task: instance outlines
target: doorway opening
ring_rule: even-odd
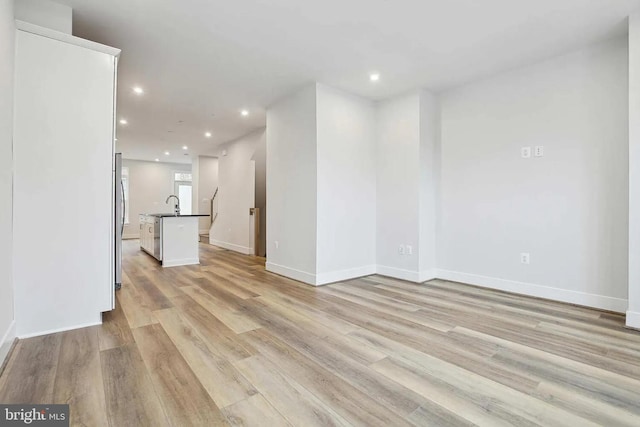
[[[192,215],[192,173],[176,172],[174,174],[174,194],[177,195],[180,201],[181,215]]]

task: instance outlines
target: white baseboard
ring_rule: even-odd
[[[353,279],[374,274],[377,272],[377,266],[374,264],[355,268],[317,274],[315,278],[315,284],[318,286],[346,280]]]
[[[94,326],[102,324],[102,314],[99,314],[99,321],[90,322],[85,324],[81,324],[68,327],[65,327],[48,330],[23,334],[21,334],[17,337],[20,339],[24,339],[39,336],[62,332],[88,327]]]
[[[16,337],[16,323],[13,319],[8,328],[5,332],[0,341],[0,366],[1,368],[11,348]]]
[[[631,311],[627,311],[626,314],[626,326],[636,329],[640,329],[640,312]]]
[[[212,240],[210,236],[210,244],[216,246],[217,246],[234,251],[244,254],[249,255],[253,254],[253,248],[246,247],[239,245],[234,244],[217,240]]]
[[[624,299],[605,296],[528,283],[490,277],[465,273],[456,272],[438,269],[435,276],[440,279],[463,283],[530,296],[585,306],[611,311],[624,313],[628,306],[628,300]],[[640,325],[640,316],[637,323]]]
[[[190,265],[195,265],[200,264],[199,259],[200,258],[189,258],[185,259],[168,260],[168,261],[162,260],[162,267],[172,267]]]
[[[377,274],[384,276],[395,278],[412,282],[417,283],[422,283],[426,281],[431,280],[435,278],[435,271],[433,270],[415,271],[380,265],[377,265]]]
[[[373,265],[327,273],[313,274],[269,262],[265,266],[266,270],[308,284],[316,286],[357,278],[373,274],[377,274],[417,283],[421,283],[438,278],[439,279],[463,283],[529,296],[617,312],[624,313],[628,305],[628,299],[618,298],[528,283],[458,272],[437,269],[420,271],[414,271],[379,265]],[[640,329],[640,312],[627,311],[627,326]]]
[[[314,274],[298,270],[280,265],[269,262],[266,262],[265,267],[266,270],[301,282],[315,286],[316,284],[316,275]]]
[[[210,231],[209,229],[202,229],[204,230],[199,230],[199,235],[209,235]]]
[[[139,239],[140,236],[139,233],[134,233],[130,234],[123,234],[122,239],[124,240],[128,240]]]
[[[419,272],[419,283],[423,283],[437,278],[435,269],[431,269],[429,270],[424,270]]]

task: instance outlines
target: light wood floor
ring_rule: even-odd
[[[71,403],[72,425],[102,426],[229,425],[270,426],[354,425],[395,427],[406,425],[491,425],[640,426],[640,334],[625,329],[620,315],[440,281],[421,285],[375,276],[319,288],[310,287],[263,271],[264,260],[201,245],[202,265],[164,269],[137,249],[137,241],[128,241],[124,263],[125,279],[116,310],[106,315],[104,325],[19,341],[0,379],[0,403]]]

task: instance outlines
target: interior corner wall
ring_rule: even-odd
[[[197,173],[198,189],[198,197],[195,201],[198,209],[193,211],[202,214],[211,215],[211,200],[218,186],[218,160],[216,157],[202,156],[198,156],[198,169]],[[199,229],[201,232],[208,231],[210,227],[211,221],[210,217],[199,218]],[[193,172],[195,177],[195,170],[194,168]]]
[[[191,168],[192,180],[191,187],[192,193],[191,208],[191,212],[194,214],[200,213],[199,210],[200,205],[199,200],[199,186],[200,182],[199,178],[200,172],[199,174],[200,164],[199,157],[197,157],[192,159]],[[200,232],[200,227],[198,227],[198,231]],[[199,220],[203,218],[198,218]]]
[[[267,187],[267,255],[266,270],[289,277],[310,284],[315,284],[316,274],[317,188],[316,101],[316,85],[312,84],[281,100],[267,109],[266,141]]]
[[[16,19],[69,34],[72,34],[72,16],[73,12],[71,7],[47,0],[15,0],[15,19]]]
[[[377,273],[419,283],[435,278],[436,273],[436,254],[439,171],[439,108],[437,96],[427,91],[423,90],[378,103],[376,111],[377,155],[377,222],[376,227]]]
[[[419,244],[418,248],[419,264],[418,269],[420,282],[436,278],[436,267],[437,255],[436,251],[437,233],[440,154],[439,142],[440,137],[439,133],[440,129],[439,103],[436,95],[424,90],[419,93],[420,101],[419,105],[420,111],[419,121],[420,129],[419,164],[420,185],[419,190]]]
[[[375,230],[376,226],[376,157],[375,134],[375,107],[372,102],[363,98],[319,84],[317,88],[317,274],[316,285],[373,274],[376,272]]]
[[[419,242],[420,204],[420,100],[420,94],[416,93],[379,102],[376,109],[377,160],[376,185],[377,189],[376,206],[376,233],[377,271],[381,274],[416,282],[420,281],[418,251]],[[412,254],[401,254],[399,250],[401,245],[406,249],[407,245],[412,247]]]
[[[629,109],[628,113],[629,123],[628,147],[629,153],[629,226],[628,236],[629,240],[628,253],[628,292],[629,302],[626,321],[628,326],[640,329],[640,11],[629,17],[628,50],[629,82],[628,93]]]
[[[217,202],[218,214],[210,232],[210,243],[215,245],[246,254],[253,254],[253,249],[251,245],[250,224],[252,220],[249,209],[255,207],[256,195],[256,172],[259,163],[264,162],[264,159],[256,159],[255,154],[265,143],[265,129],[261,128],[234,141],[219,146],[215,153],[218,158],[218,189]]]
[[[530,66],[515,70],[441,94],[441,183],[440,236],[438,247],[438,277],[541,297],[617,311],[625,311],[627,304],[628,185],[628,59],[626,38],[618,38]],[[544,157],[521,158],[521,147],[544,146]],[[530,253],[530,265],[521,263],[520,253]],[[631,175],[632,181],[638,182],[637,175]]]
[[[12,264],[13,229],[12,225],[13,197],[12,185],[13,181],[13,93],[14,71],[14,44],[15,32],[13,6],[13,0],[0,0],[0,201],[0,237],[0,301],[0,366],[1,366],[16,336],[14,317],[14,298]]]

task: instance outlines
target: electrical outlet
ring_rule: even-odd
[[[521,150],[521,157],[524,158],[530,158],[531,156],[531,147],[522,147]]]
[[[534,151],[534,156],[537,157],[543,157],[544,155],[544,146],[535,146]]]
[[[405,250],[406,254],[408,255],[412,255],[412,246],[408,245],[406,245]]]
[[[520,259],[522,264],[530,264],[530,254],[528,253],[521,253],[520,255]]]
[[[404,245],[400,245],[398,249],[398,253],[401,255],[404,255],[405,253],[405,249]]]

